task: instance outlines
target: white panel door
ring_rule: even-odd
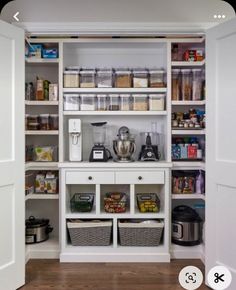
[[[0,21],[0,234],[0,290],[14,290],[24,284],[25,270],[25,247],[24,238],[25,234],[24,219],[24,135],[24,31],[4,22]]]
[[[235,228],[236,216],[236,18],[228,22],[219,25],[211,29],[207,33],[207,116],[207,160],[206,164],[207,174],[206,205],[206,274],[214,266],[222,265],[227,267],[231,270],[233,277],[233,282],[229,290],[236,290],[236,232]]]

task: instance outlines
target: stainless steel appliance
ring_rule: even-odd
[[[53,229],[49,224],[49,220],[47,219],[37,219],[33,216],[30,216],[29,219],[27,219],[25,223],[26,229],[26,244],[31,244],[38,243],[46,241],[49,237],[49,232],[50,234],[53,230]]]
[[[118,158],[114,161],[121,162],[130,162],[134,161],[131,156],[135,153],[136,149],[135,140],[133,136],[131,136],[130,132],[128,127],[122,126],[118,131],[117,139],[115,140],[113,140],[113,149]]]
[[[91,124],[93,128],[93,133],[94,145],[91,151],[89,161],[92,162],[106,162],[111,158],[111,154],[109,150],[104,146],[106,137],[106,129],[105,124],[106,126],[107,122],[98,122],[96,123],[91,123]]]
[[[82,159],[82,137],[81,120],[79,119],[69,119],[69,160],[72,161],[81,161]]]
[[[182,206],[178,206],[173,209],[172,216],[172,242],[175,244],[183,246],[192,246],[199,245],[202,241],[202,230],[203,222],[202,220],[196,211],[190,207],[183,205]]]

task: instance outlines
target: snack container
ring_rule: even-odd
[[[163,111],[165,107],[165,94],[151,94],[153,95],[149,95],[149,110],[152,111]]]
[[[48,194],[56,194],[58,191],[58,177],[54,176],[56,175],[50,172],[47,172],[45,179],[45,192]]]
[[[39,130],[40,128],[39,116],[37,115],[27,115],[27,130]]]
[[[86,193],[75,193],[71,199],[70,202],[71,212],[91,212],[93,208],[94,198],[94,194]]]
[[[64,81],[64,88],[78,88],[79,86],[79,74],[78,70],[65,70],[64,73],[63,77]]]
[[[59,118],[58,114],[50,114],[50,130],[58,130],[59,126]]]
[[[92,111],[96,110],[96,95],[94,94],[84,94],[80,95],[81,102],[80,106],[80,110],[83,111]]]
[[[80,101],[79,94],[64,94],[64,111],[78,111],[80,108]]]
[[[133,110],[136,111],[147,111],[148,109],[148,99],[146,94],[137,94],[133,95]]]
[[[148,86],[148,71],[145,69],[137,69],[133,70],[133,87],[136,88],[147,88]]]
[[[161,69],[151,69],[150,71],[149,69],[150,81],[150,87],[153,88],[161,88],[166,86],[165,81],[165,71]]]
[[[41,173],[39,174],[37,174],[35,180],[35,193],[45,193],[45,174]]]
[[[125,193],[121,193],[117,192],[115,193],[106,193],[105,197],[104,198],[104,208],[106,212],[111,213],[121,213],[126,212],[127,206],[127,196]]]
[[[55,146],[35,146],[34,149],[34,161],[39,162],[51,162],[56,161],[56,158],[55,158],[57,151]]]
[[[120,110],[123,111],[127,111],[132,110],[133,105],[132,98],[129,94],[123,94],[121,95],[120,96]]]
[[[98,94],[97,97],[97,110],[100,111],[106,111],[108,110],[108,106],[107,95],[105,94]]]
[[[181,70],[182,80],[182,86],[181,84],[182,92],[182,100],[184,101],[188,101],[192,100],[192,80],[191,69],[183,69]]]
[[[96,86],[96,78],[95,80],[96,73],[95,69],[84,69],[80,71],[80,87],[83,88],[95,88]]]
[[[39,118],[40,120],[40,130],[50,130],[50,127],[49,114],[40,114]]]
[[[119,95],[117,94],[110,94],[109,97],[109,110],[112,111],[118,111],[120,110],[120,106]]]
[[[160,200],[156,194],[154,193],[139,193],[141,194],[137,194],[137,202],[139,210],[142,213],[150,212],[154,212],[156,213],[160,211]]]
[[[131,88],[132,86],[132,78],[131,71],[127,69],[120,69],[115,71],[115,87],[120,88]]]
[[[111,88],[113,85],[113,77],[112,79],[113,74],[112,69],[101,69],[97,71],[97,78],[96,83],[97,81],[97,87],[100,88]]]

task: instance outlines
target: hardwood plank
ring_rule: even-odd
[[[30,260],[26,267],[26,285],[20,289],[23,290],[70,290],[143,290],[181,290],[182,288],[178,282],[178,275],[181,269],[188,265],[193,265],[198,267],[204,272],[204,266],[200,260],[174,260],[170,263],[158,263],[154,264],[146,263],[137,263],[139,264],[129,263],[122,264],[120,263],[100,263],[96,264],[78,263],[61,263],[57,260]],[[200,290],[210,289],[203,285]]]

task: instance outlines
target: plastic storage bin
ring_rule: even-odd
[[[118,193],[106,193],[105,197],[104,198],[104,208],[106,212],[111,213],[122,213],[126,212],[128,199],[127,200],[127,195],[124,193],[120,193],[116,192]]]
[[[57,160],[57,147],[55,146],[35,146],[33,150],[34,150],[34,161],[39,162],[56,162]]]
[[[120,110],[120,102],[119,95],[117,94],[110,94],[109,97],[108,101],[109,103],[109,110],[112,111],[116,111]]]
[[[182,82],[181,88],[182,92],[182,100],[185,101],[190,101],[192,98],[192,81],[191,70],[189,69],[183,69],[181,70]]]
[[[95,76],[96,78],[96,73],[95,69],[84,69],[80,71],[80,87],[83,88],[92,88],[96,87],[96,81]]]
[[[37,115],[27,115],[26,123],[27,127],[27,130],[38,130],[40,129],[39,116]]]
[[[176,101],[180,100],[180,92],[181,92],[180,90],[181,86],[180,69],[172,69],[172,100]]]
[[[67,221],[67,226],[69,233],[72,245],[75,246],[109,246],[111,242],[112,230],[112,221],[98,221],[100,220],[92,221],[70,220]]]
[[[149,71],[150,79],[149,83],[150,81],[150,87],[153,88],[160,88],[165,87],[165,72],[164,70],[152,69],[150,70]]]
[[[136,111],[147,111],[148,109],[148,99],[146,94],[142,94],[136,95],[137,94],[133,95],[133,110]]]
[[[108,104],[107,95],[103,94],[98,94],[97,97],[97,110],[100,111],[107,111],[108,109]]]
[[[152,247],[159,246],[161,241],[162,236],[164,227],[164,222],[158,221],[152,221],[138,220],[134,221],[130,220],[132,221],[122,221],[124,222],[119,221],[118,224],[119,235],[120,245],[123,246],[135,246],[133,247],[142,246],[147,246]]]
[[[113,73],[111,69],[101,69],[97,71],[97,87],[100,88],[111,88],[113,85],[113,77],[112,79]]]
[[[128,111],[133,109],[133,105],[132,98],[129,94],[123,94],[121,95],[120,96],[120,110],[123,111]]]
[[[153,95],[149,95],[149,110],[152,111],[163,111],[165,108],[165,94],[151,94]]]
[[[40,130],[50,130],[50,123],[49,114],[40,114],[39,118],[40,120]]]
[[[92,111],[96,110],[96,95],[94,94],[82,94],[84,95],[80,95],[81,104],[80,105],[80,110],[83,111]]]
[[[65,71],[64,72],[64,88],[78,88],[79,86],[79,71],[77,70],[67,70]]]
[[[75,193],[71,199],[70,202],[71,212],[91,212],[93,208],[94,198],[94,194],[84,193]]]
[[[141,194],[137,194],[137,202],[139,210],[141,213],[152,212],[156,212],[156,213],[160,211],[160,200],[157,195],[158,194],[152,193],[139,193]]]
[[[202,75],[202,70],[200,69],[192,69],[192,100],[197,101],[201,100],[202,99],[203,85],[202,87],[203,82]]]
[[[115,71],[115,87],[120,88],[131,88],[132,86],[132,80],[131,71],[127,69],[120,69]]]
[[[148,86],[148,71],[145,69],[137,69],[133,70],[133,87],[136,88],[147,88]]]
[[[59,126],[59,116],[56,114],[51,114],[50,117],[50,129],[53,130],[58,130]]]
[[[78,111],[80,108],[80,99],[78,94],[64,94],[64,111]]]

